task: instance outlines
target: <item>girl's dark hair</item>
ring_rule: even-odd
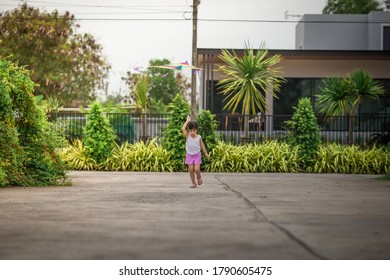
[[[190,121],[188,125],[188,129],[191,130],[195,129],[198,130],[198,125],[196,121]]]

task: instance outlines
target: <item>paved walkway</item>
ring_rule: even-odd
[[[390,259],[390,181],[375,180],[379,176],[355,175],[281,174],[277,173],[253,174],[239,174],[203,173],[204,185],[191,190],[187,173],[132,173],[110,172],[73,172],[69,174],[74,184],[70,187],[20,188],[0,188],[0,259]]]

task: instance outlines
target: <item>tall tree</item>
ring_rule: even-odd
[[[150,81],[149,95],[150,99],[151,106],[155,105],[156,106],[160,105],[167,106],[174,98],[178,93],[182,96],[186,96],[190,87],[190,85],[187,81],[186,77],[179,72],[165,69],[157,68],[150,67],[145,74],[149,77]],[[126,83],[129,87],[132,101],[136,99],[136,86],[140,79],[142,75],[139,73],[132,73],[127,71],[127,77],[122,78]],[[153,59],[149,61],[150,66],[159,66],[166,65],[172,63],[167,59]]]
[[[321,94],[316,96],[316,106],[319,113],[329,117],[342,116],[346,114],[349,118],[349,143],[353,144],[353,125],[354,117],[357,115],[360,104],[366,99],[378,99],[384,92],[383,87],[378,85],[368,73],[360,69],[356,69],[350,74],[345,77],[334,76],[324,80],[324,86],[321,90]]]
[[[90,100],[94,98],[95,91],[102,87],[110,67],[102,55],[102,48],[90,34],[80,34],[76,32],[79,26],[75,22],[74,16],[67,12],[60,14],[56,10],[50,13],[41,11],[37,8],[24,4],[13,10],[0,14],[0,55],[8,58],[13,61],[18,61],[22,65],[26,65],[31,72],[31,79],[40,85],[35,91],[36,95],[43,95],[47,97],[55,97],[67,107],[73,103],[85,105]]]
[[[256,52],[246,43],[243,57],[238,57],[234,51],[230,52],[226,50],[222,50],[219,57],[224,64],[219,66],[219,70],[225,75],[218,83],[221,88],[221,93],[226,96],[224,100],[228,103],[223,107],[235,112],[240,104],[242,105],[242,112],[245,116],[244,127],[244,139],[249,139],[249,114],[256,114],[258,109],[265,115],[266,106],[265,93],[268,87],[273,87],[272,95],[276,96],[275,92],[279,91],[280,86],[284,79],[280,76],[280,68],[274,66],[282,59],[280,55],[269,56],[264,44],[263,43]]]
[[[374,0],[328,0],[326,5],[323,10],[323,14],[367,14],[372,11],[382,10],[380,1]]]

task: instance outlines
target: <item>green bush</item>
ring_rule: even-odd
[[[217,124],[215,119],[215,115],[211,114],[211,112],[207,110],[203,110],[198,116],[197,120],[199,128],[199,133],[202,137],[204,143],[206,147],[206,150],[210,153],[217,145],[218,141],[217,128]],[[202,152],[202,162],[205,162],[206,158]]]
[[[320,130],[318,126],[316,118],[309,98],[300,99],[297,107],[294,106],[295,112],[291,120],[285,122],[287,126],[288,130],[287,137],[287,142],[295,147],[299,147],[299,153],[302,159],[301,163],[302,162],[305,167],[312,167],[314,164],[314,158],[318,148],[321,142]]]
[[[62,159],[66,164],[69,169],[74,170],[96,170],[100,169],[96,161],[90,156],[89,149],[83,145],[82,140],[76,139],[73,144],[61,149],[59,153]]]
[[[190,113],[189,103],[180,95],[178,93],[173,100],[168,106],[168,108],[170,115],[169,123],[163,132],[163,137],[162,139],[163,147],[168,150],[171,154],[171,158],[173,162],[173,170],[184,171],[186,168],[184,164],[186,149],[185,151],[186,140],[181,130],[182,127],[187,118]]]
[[[323,145],[321,144],[316,155],[316,161],[313,167],[313,171],[316,173],[337,173],[360,174],[384,174],[390,170],[390,149],[388,148],[375,146],[369,149],[362,149],[359,147],[354,145],[350,146],[332,143]]]
[[[214,149],[210,152],[211,160],[204,163],[205,170],[209,172],[250,172],[254,173],[265,172],[286,172],[290,173],[301,172],[328,173],[373,174],[384,174],[390,172],[390,148],[376,147],[366,150],[361,149],[357,146],[351,146],[336,144],[328,144],[320,145],[316,154],[314,166],[309,170],[302,167],[301,159],[298,147],[292,147],[287,143],[273,140],[258,144],[249,144],[237,146],[219,141]],[[69,168],[75,170],[99,170],[103,169],[109,171],[152,171],[156,172],[173,171],[175,162],[172,158],[172,154],[157,143],[156,138],[146,143],[140,142],[133,144],[125,143],[114,148],[111,155],[105,162],[98,164],[88,155],[87,149],[79,139],[72,144],[60,151],[61,156]],[[1,166],[0,167],[0,183],[2,179]]]
[[[262,144],[256,144],[256,143],[239,146],[224,143],[220,141],[211,153],[211,160],[205,164],[205,170],[211,172],[301,172],[300,166],[299,151],[298,147],[292,148],[289,144],[273,140]]]
[[[88,148],[87,152],[90,157],[98,163],[104,162],[111,154],[112,149],[115,147],[115,140],[116,136],[115,132],[106,116],[103,113],[103,105],[99,102],[95,102],[91,104],[89,113],[87,115],[87,122],[84,128],[84,133],[83,144]]]
[[[66,170],[64,165],[56,151],[60,142],[59,137],[49,125],[44,111],[37,104],[33,94],[35,85],[31,80],[27,70],[8,61],[0,58],[0,164],[1,173],[0,185],[56,185],[66,180]]]
[[[147,171],[156,172],[173,171],[173,162],[171,159],[171,154],[160,145],[157,142],[155,138],[153,140],[146,142],[141,141],[134,144],[130,144],[126,142],[121,145],[116,145],[111,154],[105,161],[99,164],[89,155],[89,148],[84,146],[80,140],[75,140],[72,145],[70,145],[60,151],[60,155],[70,169],[75,170],[95,170],[118,171]]]
[[[112,151],[112,155],[103,163],[102,168],[111,171],[147,171],[154,172],[173,171],[173,162],[170,157],[170,153],[157,143],[156,139],[146,142],[142,141],[132,144],[125,143],[120,146],[118,146]]]

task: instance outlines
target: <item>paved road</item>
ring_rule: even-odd
[[[0,259],[203,259],[390,259],[390,181],[375,180],[379,176],[355,175],[281,174],[277,173],[253,174],[238,174],[204,173],[204,185],[194,189],[189,188],[189,176],[185,173],[132,173],[110,172],[70,172],[74,186],[68,187],[24,188],[18,187],[0,189]]]

